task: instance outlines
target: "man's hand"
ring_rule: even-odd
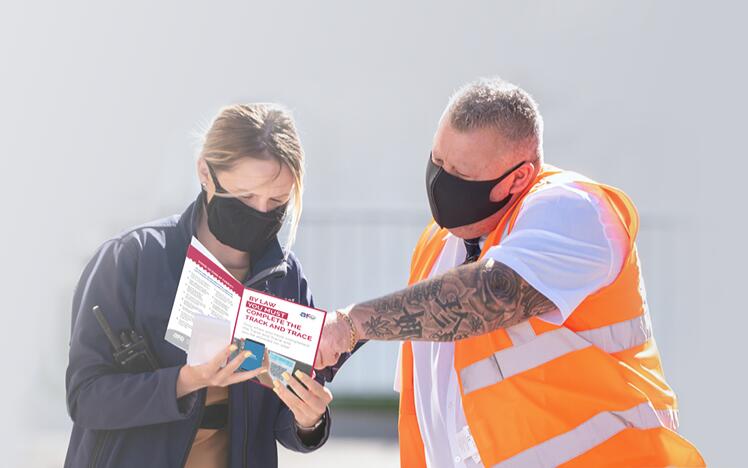
[[[321,336],[317,358],[315,364],[315,368],[320,369],[336,364],[339,359],[341,354],[350,351],[351,337],[351,330],[349,325],[344,318],[341,319],[337,314],[328,314]],[[345,314],[349,310],[343,310],[339,312]]]
[[[251,354],[247,351],[241,352],[224,367],[221,367],[233,352],[238,348],[232,344],[221,351],[207,363],[196,366],[185,365],[181,368],[178,376],[176,388],[177,398],[205,387],[211,386],[224,387],[251,379],[268,370],[266,366],[250,371],[235,372],[246,358]]]

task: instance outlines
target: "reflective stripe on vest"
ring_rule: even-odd
[[[475,391],[498,383],[505,379],[550,361],[571,352],[591,346],[591,343],[585,340],[570,330],[562,327],[542,334],[527,342],[501,350],[488,357],[463,368],[460,372],[463,392],[463,396]]]
[[[627,410],[621,411],[611,411],[599,413],[570,431],[540,443],[494,466],[503,468],[522,467],[554,467],[569,461],[604,442],[627,428],[650,429],[671,425],[677,418],[675,410],[654,410],[649,403],[643,403]]]
[[[590,330],[578,331],[577,334],[601,349],[610,354],[620,352],[638,346],[642,345],[652,337],[652,329],[649,314],[645,312],[644,314],[629,320]]]
[[[460,376],[464,395],[498,383],[505,379],[523,372],[570,353],[593,345],[608,353],[614,353],[642,345],[652,337],[651,324],[647,312],[633,319],[594,329],[582,331],[576,333],[564,327],[549,331],[536,336],[528,320],[509,328],[507,332],[514,346],[499,351],[488,357],[463,368],[460,372]]]

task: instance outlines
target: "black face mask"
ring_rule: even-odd
[[[222,243],[238,250],[249,253],[253,257],[260,254],[276,236],[282,226],[287,204],[282,205],[268,212],[261,212],[247,205],[237,198],[214,195],[211,200],[207,203],[207,193],[203,192],[203,198],[206,207],[208,227],[213,235]],[[212,167],[208,165],[211,176],[216,188],[216,193],[228,193],[220,184]]]
[[[429,202],[435,222],[443,228],[452,228],[469,225],[486,218],[501,210],[512,198],[511,194],[499,201],[494,202],[489,199],[491,190],[499,183],[522,165],[524,161],[520,163],[498,178],[493,180],[485,181],[468,181],[447,173],[443,168],[433,163],[430,154],[426,174],[426,183]]]

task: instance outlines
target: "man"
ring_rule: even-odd
[[[412,256],[410,288],[341,310],[325,324],[318,366],[329,366],[361,340],[403,340],[399,368],[401,462],[403,467],[550,466],[704,466],[697,448],[677,434],[677,413],[675,395],[665,382],[651,327],[636,248],[638,215],[626,194],[577,174],[543,164],[542,120],[534,100],[523,90],[498,78],[469,84],[454,94],[440,120],[426,172],[427,191],[434,220],[424,231]]]

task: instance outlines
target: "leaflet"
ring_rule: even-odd
[[[202,348],[196,343],[190,344],[195,316],[206,316],[211,319],[200,320],[201,327],[208,322],[225,321],[231,332],[230,338],[238,347],[238,353],[244,350],[252,352],[239,369],[249,370],[262,366],[269,368],[269,374],[262,374],[258,380],[265,385],[272,386],[270,377],[278,379],[284,371],[291,373],[297,369],[311,375],[325,319],[326,312],[247,288],[232,276],[228,271],[194,236],[188,250],[164,339],[186,352]],[[201,329],[199,335],[204,340],[205,332]],[[204,346],[200,354],[205,355]]]

